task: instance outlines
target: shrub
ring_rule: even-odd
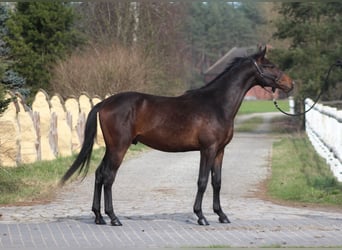
[[[78,96],[80,92],[85,91],[91,95],[98,95],[103,97],[108,94],[111,94],[122,91],[130,91],[128,90],[153,92],[155,86],[153,85],[157,80],[161,78],[162,72],[160,67],[154,63],[152,58],[143,54],[136,48],[127,48],[116,45],[104,46],[96,47],[90,46],[82,51],[73,54],[68,60],[59,62],[53,71],[54,76],[52,82],[53,90],[65,97],[70,95],[74,95]]]

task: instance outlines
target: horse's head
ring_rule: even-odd
[[[256,69],[256,82],[263,87],[272,87],[273,92],[277,88],[282,90],[287,93],[293,89],[294,81],[271,62],[265,57],[266,51],[266,47],[264,49],[252,56],[251,55],[251,60],[254,65]]]

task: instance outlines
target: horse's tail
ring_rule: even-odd
[[[79,174],[83,171],[84,171],[84,175],[85,177],[89,169],[89,164],[96,135],[97,133],[97,113],[99,110],[101,106],[102,102],[100,102],[92,108],[88,115],[85,127],[83,144],[79,154],[71,166],[62,178],[60,184],[63,185],[79,168]]]

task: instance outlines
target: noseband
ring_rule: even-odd
[[[267,72],[264,72],[262,68],[258,65],[255,59],[251,58],[250,59],[256,68],[258,73],[260,77],[259,78],[262,82],[264,86],[264,87],[270,84],[265,80],[267,79],[271,80],[275,85],[279,85],[279,81],[284,73],[282,72],[281,71],[279,75],[274,75]],[[277,86],[270,86],[272,87],[272,90],[274,93]]]

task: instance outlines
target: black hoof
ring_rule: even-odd
[[[100,218],[96,218],[95,221],[96,224],[99,225],[105,225],[106,224],[105,220],[101,217]]]
[[[118,218],[113,219],[111,221],[111,225],[114,226],[122,226],[122,224]]]
[[[230,220],[225,216],[223,217],[219,217],[219,222],[221,223],[225,223],[226,224],[230,223]]]
[[[206,218],[201,218],[199,219],[198,220],[198,224],[204,226],[205,226],[209,225],[208,220],[207,222]]]

